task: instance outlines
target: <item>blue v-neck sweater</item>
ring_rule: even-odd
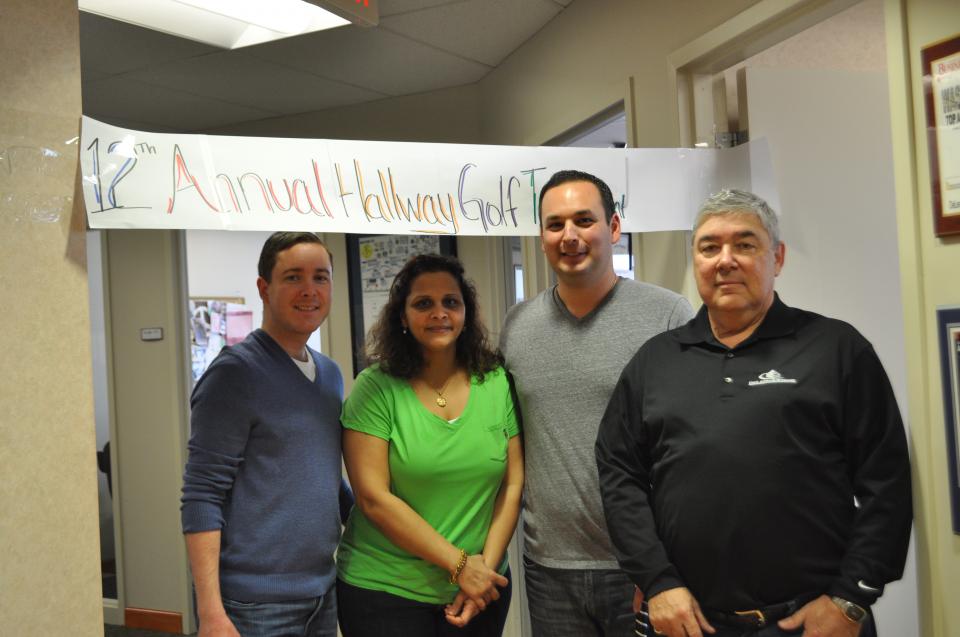
[[[335,580],[334,554],[340,534],[338,495],[341,479],[341,434],[339,420],[344,385],[339,369],[328,357],[309,349],[317,365],[317,379],[311,383],[281,347],[265,332],[258,329],[236,346],[225,347],[196,385],[191,398],[191,435],[184,479],[181,511],[183,533],[221,530],[220,584],[223,597],[243,601],[271,602],[316,597],[325,593]]]

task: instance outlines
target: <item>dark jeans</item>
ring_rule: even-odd
[[[337,588],[340,629],[344,637],[501,637],[511,600],[512,582],[499,590],[501,597],[477,615],[463,628],[454,626],[445,620],[444,605],[419,602],[388,593],[360,588],[338,579]],[[510,575],[509,569],[505,574],[509,581]]]
[[[335,586],[331,588],[323,597],[281,602],[242,602],[223,598],[223,605],[228,616],[242,637],[336,637],[336,610],[337,602]]]
[[[623,572],[616,570],[587,570],[550,568],[537,564],[524,555],[525,580],[533,637],[545,637],[632,636],[634,628],[634,616],[632,605],[635,587]]]

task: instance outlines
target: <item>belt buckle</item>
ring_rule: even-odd
[[[740,611],[735,611],[734,614],[745,619],[755,619],[757,627],[763,628],[767,622],[766,618],[761,610],[757,609],[752,610]]]

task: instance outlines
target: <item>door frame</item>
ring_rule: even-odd
[[[669,79],[672,92],[676,93],[679,112],[679,146],[692,148],[696,142],[712,142],[712,132],[719,127],[718,114],[724,112],[713,103],[712,76],[858,3],[861,0],[763,0],[715,28],[672,52],[667,58],[670,69]]]

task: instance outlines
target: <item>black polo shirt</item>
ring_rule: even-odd
[[[704,307],[690,323],[649,340],[625,367],[602,420],[596,450],[606,521],[622,567],[648,597],[670,588],[687,585],[703,607],[728,611],[758,608],[808,594],[830,593],[867,606],[875,601],[885,584],[902,576],[912,519],[909,460],[902,421],[889,381],[872,346],[850,324],[786,306],[777,298],[753,335],[731,350],[715,339]]]

